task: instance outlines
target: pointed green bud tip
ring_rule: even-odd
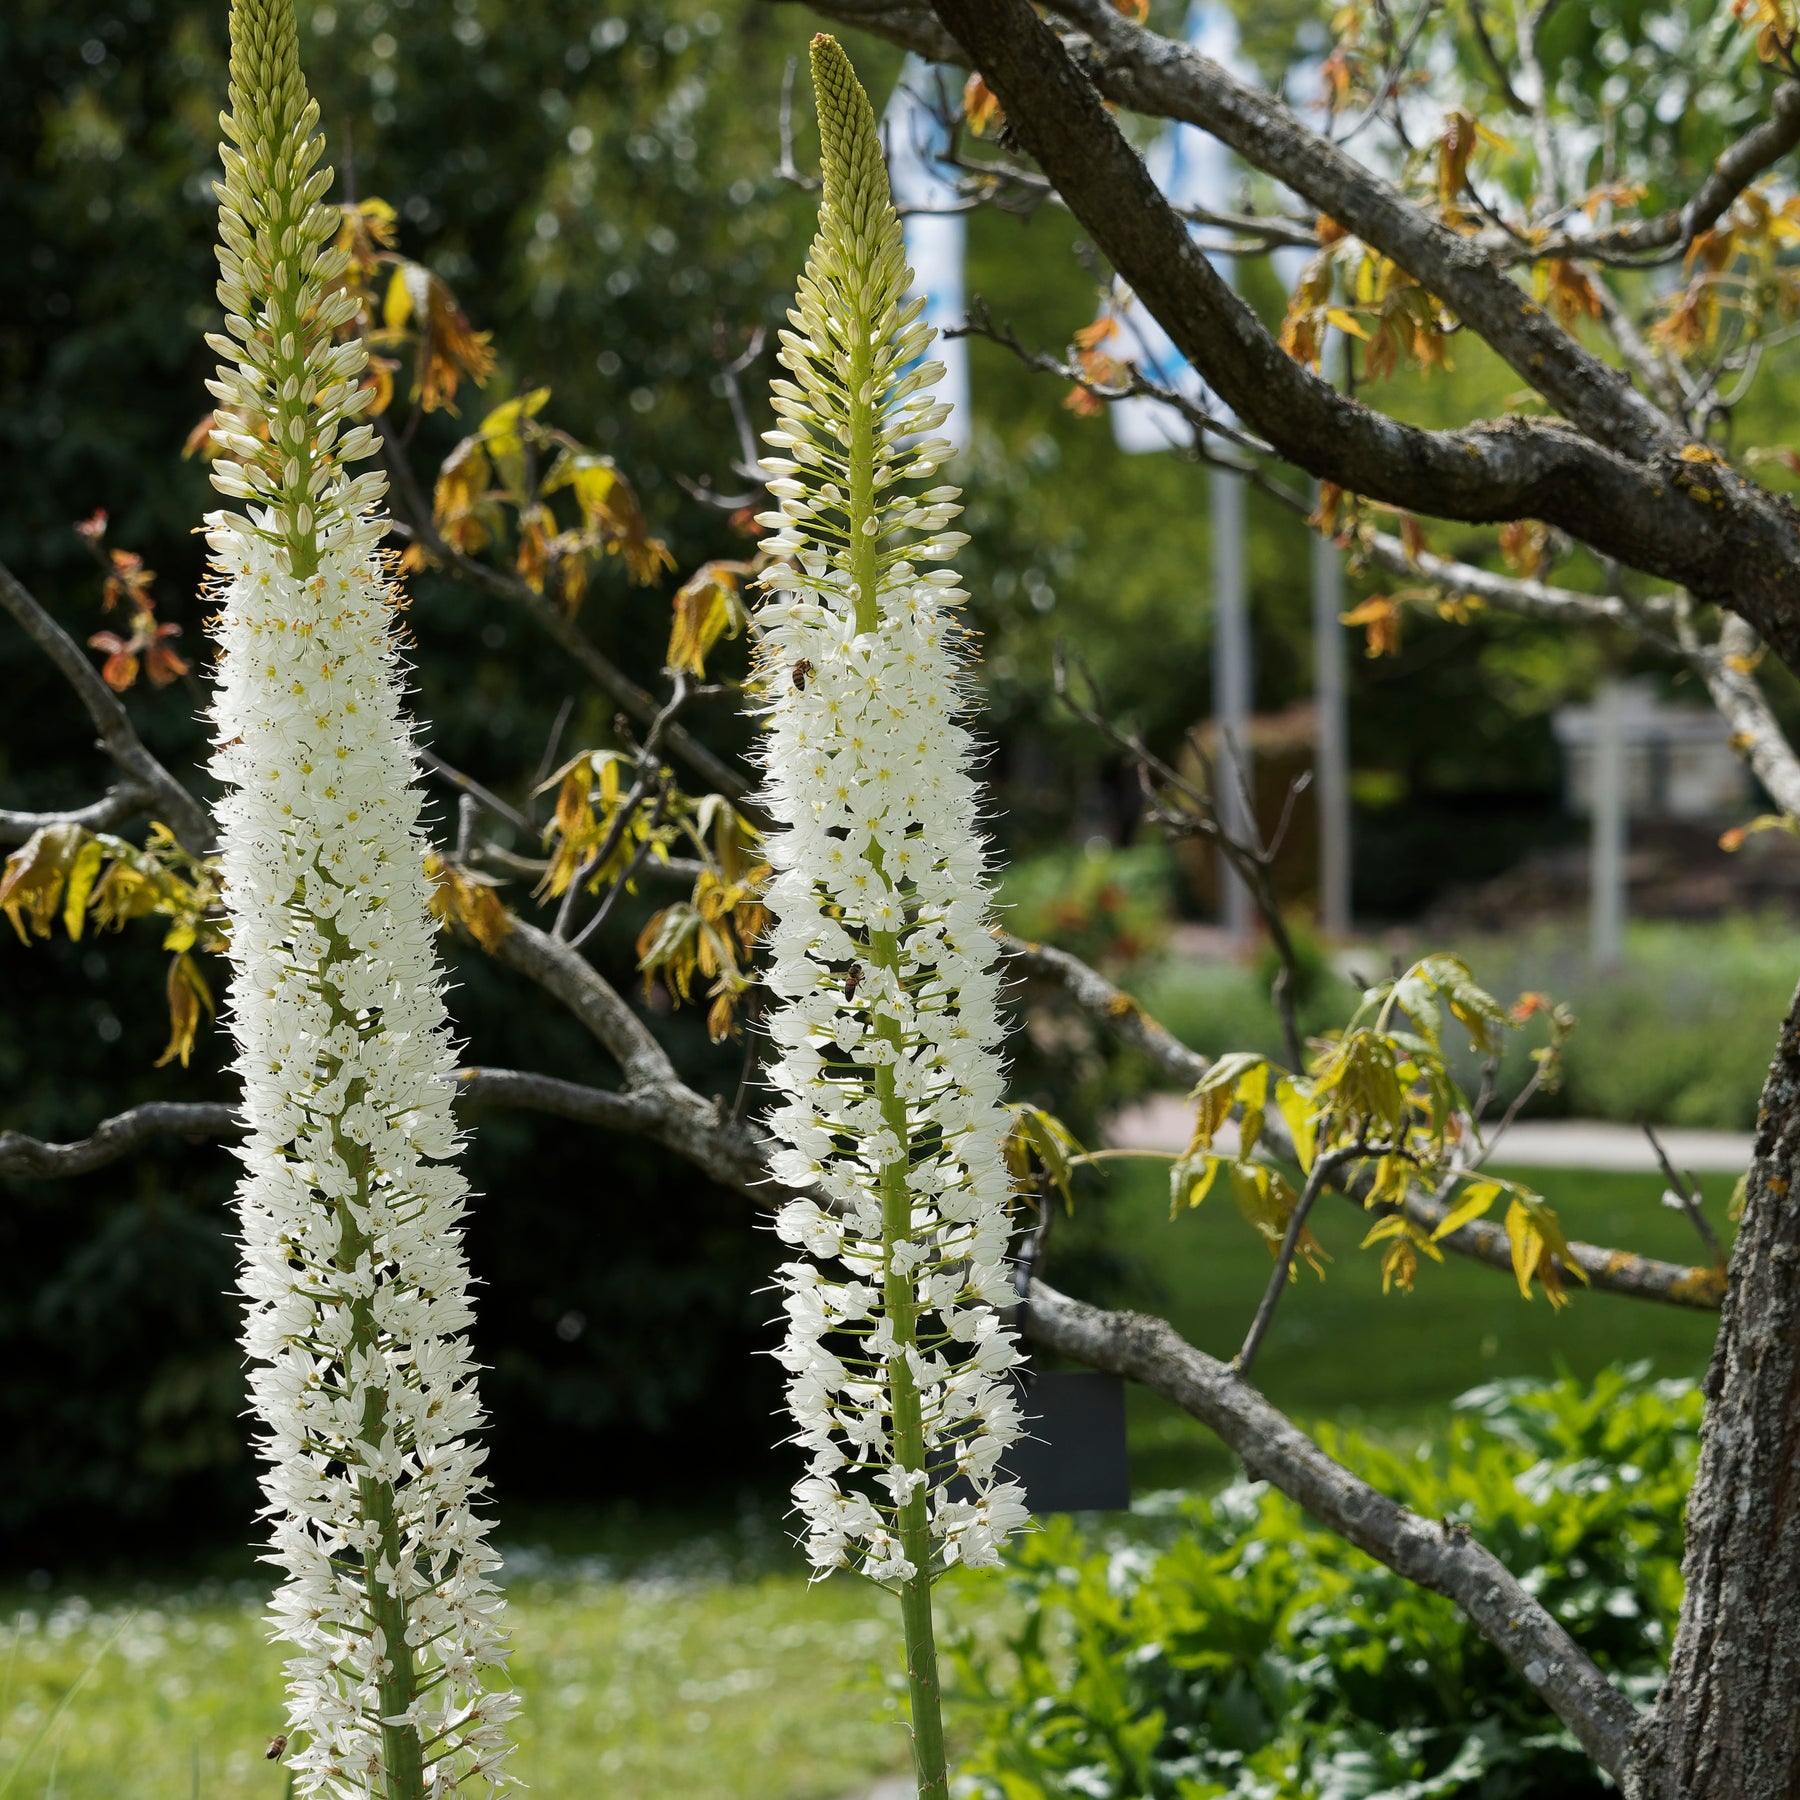
[[[870,102],[843,47],[831,34],[819,33],[811,41],[810,52],[821,136],[825,213],[833,214],[853,232],[865,231],[891,209],[891,195],[875,117]]]
[[[293,0],[233,0],[229,15],[231,100],[237,124],[266,146],[275,147],[274,140],[292,126],[307,98],[300,70],[297,26]]]

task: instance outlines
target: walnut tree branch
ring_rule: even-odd
[[[31,812],[0,809],[0,844],[24,842],[40,829],[60,825],[73,825],[92,832],[112,831],[153,808],[154,798],[149,790],[132,781],[112,786],[101,798],[82,807],[52,812]]]
[[[1334,1460],[1226,1365],[1192,1347],[1165,1321],[1134,1313],[1106,1311],[1084,1304],[1034,1280],[1029,1294],[1028,1332],[1036,1341],[1076,1360],[1139,1381],[1205,1424],[1241,1457],[1252,1476],[1271,1482],[1326,1526],[1407,1580],[1452,1600],[1577,1739],[1591,1758],[1617,1780],[1626,1776],[1638,1713],[1535,1597],[1455,1520],[1427,1521],[1365,1483]]]
[[[1675,426],[1620,375],[1581,353],[1557,381],[1540,381],[1593,435],[1555,421],[1509,419],[1442,433],[1417,429],[1357,404],[1289,357],[1204,259],[1085,75],[1026,0],[936,0],[940,17],[959,32],[1007,111],[1009,128],[1049,175],[1104,253],[1220,397],[1287,460],[1340,486],[1419,511],[1460,518],[1536,517],[1560,525],[1601,552],[1743,612],[1784,659],[1800,665],[1800,517],[1708,452],[1677,454]],[[1184,48],[1139,32],[1102,1],[1058,0],[1105,33],[1124,32],[1163,77],[1187,76],[1204,63],[1197,90],[1244,102],[1281,142],[1337,154],[1268,97],[1243,88]],[[1507,279],[1494,275],[1506,298],[1507,330],[1535,309]],[[1464,322],[1506,349],[1501,328],[1458,302]],[[1550,368],[1567,333],[1538,334],[1529,341]],[[1385,201],[1431,233],[1442,228],[1391,193]],[[1118,61],[1108,38],[1106,71]],[[1591,404],[1576,405],[1585,382]]]
[[[1754,665],[1760,649],[1754,631],[1744,620],[1727,616],[1717,645],[1701,645],[1685,620],[1681,628],[1687,660],[1700,675],[1715,706],[1730,727],[1732,744],[1782,811],[1791,817],[1800,817],[1800,760],[1756,679]]]
[[[1416,575],[1454,595],[1471,595],[1496,608],[1551,622],[1624,627],[1687,665],[1701,678],[1715,707],[1730,729],[1732,745],[1785,814],[1800,818],[1800,759],[1757,681],[1753,668],[1760,648],[1754,630],[1742,619],[1727,613],[1717,644],[1704,643],[1696,634],[1679,596],[1661,595],[1633,602],[1615,594],[1589,594],[1522,577],[1501,575],[1426,551],[1410,552],[1398,537],[1371,531],[1360,542],[1371,561],[1398,575]]]
[[[1047,47],[1098,105],[1102,97],[1135,111],[1193,123],[1389,258],[1447,305],[1553,405],[1597,442],[1634,458],[1682,442],[1668,419],[1617,372],[1598,360],[1544,310],[1536,306],[1479,250],[1266,91],[1242,81],[1188,45],[1165,37],[1125,17],[1107,0],[1053,0],[1052,9],[1087,35],[1064,48],[1046,26],[1027,34],[1020,0],[937,0],[936,15],[978,66],[1005,107],[1010,126],[1089,230],[1105,244],[1068,168],[1042,154],[1065,96],[1048,82]],[[1095,163],[1112,161],[1110,144]],[[1078,73],[1070,53],[1084,58]]]
[[[1648,219],[1635,220],[1588,234],[1558,234],[1528,246],[1516,245],[1497,253],[1500,260],[1534,260],[1551,257],[1645,264],[1674,260],[1700,235],[1714,226],[1740,194],[1800,144],[1800,81],[1784,80],[1771,96],[1769,115],[1723,151],[1688,202]]]
[[[1392,1146],[1372,1148],[1358,1143],[1318,1154],[1286,1225],[1284,1233],[1265,1292],[1233,1366],[1247,1380],[1294,1266],[1294,1262],[1309,1216],[1321,1193],[1346,1166],[1363,1156],[1386,1154]]]
[[[206,1140],[234,1140],[244,1134],[234,1104],[221,1102],[149,1102],[102,1121],[85,1138],[65,1143],[46,1142],[16,1131],[0,1131],[0,1176],[29,1180],[66,1178],[89,1173],[137,1152],[158,1138],[173,1136],[196,1142]]]

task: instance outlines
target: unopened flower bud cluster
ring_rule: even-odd
[[[368,448],[360,429],[337,438],[336,425],[359,409],[360,356],[329,346],[332,303],[318,298],[336,270],[315,205],[324,188],[287,0],[237,0],[232,16],[232,152],[222,196],[226,303],[241,360],[213,388],[237,414],[214,479],[252,507],[208,519],[219,598],[215,773],[227,790],[218,810],[233,967],[231,1008],[248,1134],[238,1195],[252,1388],[274,1560],[287,1574],[273,1610],[289,1644],[290,1765],[299,1794],[403,1796],[485,1792],[498,1782],[515,1698],[483,1676],[505,1660],[495,1556],[473,1507],[485,1493],[463,1229],[466,1195],[450,1101],[455,1062],[428,910],[418,787],[390,581],[382,557],[379,477],[347,478],[338,465]]]
[[[224,494],[253,503],[252,525],[287,545],[299,570],[309,568],[314,534],[344,524],[384,497],[386,478],[374,470],[352,478],[344,470],[376,448],[373,427],[357,422],[375,392],[361,381],[367,358],[361,338],[334,344],[334,335],[358,310],[355,296],[337,285],[349,264],[349,251],[326,247],[339,228],[339,213],[321,200],[333,180],[330,167],[316,167],[324,153],[317,102],[308,97],[296,57],[286,54],[284,7],[272,0],[241,0],[234,6],[231,105],[220,124],[236,145],[221,144],[226,179],[215,188],[220,200],[217,291],[229,335],[208,334],[207,344],[227,360],[207,386],[217,402],[212,480]]]
[[[776,381],[769,547],[787,561],[768,572],[756,621],[767,706],[766,794],[782,830],[769,839],[774,1062],[776,1177],[815,1196],[786,1203],[776,1230],[808,1257],[784,1265],[787,1395],[810,1466],[795,1491],[817,1570],[846,1565],[893,1585],[922,1572],[903,1539],[901,1509],[928,1490],[930,1574],[952,1563],[991,1564],[1005,1535],[1025,1518],[1022,1493],[995,1466],[1021,1428],[1011,1371],[1018,1357],[999,1310],[1011,1302],[997,961],[965,683],[970,646],[955,609],[966,596],[947,563],[961,546],[956,487],[928,486],[952,448],[930,434],[948,414],[931,394],[941,366],[917,363],[932,334],[919,317],[871,121],[832,119],[831,104],[868,106],[861,93],[834,93],[828,64],[820,96],[828,175],[821,224],[779,357],[793,379]],[[896,1390],[902,1365],[918,1404],[923,1439],[909,1464],[896,1440]],[[912,1329],[897,1342],[895,1296]]]

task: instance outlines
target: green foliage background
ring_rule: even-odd
[[[1023,1541],[1010,1560],[1011,1585],[1023,1613],[1002,1657],[976,1641],[961,1649],[959,1689],[975,1744],[962,1769],[980,1800],[1243,1800],[1274,1793],[1328,1800],[1597,1800],[1614,1789],[1452,1603],[1410,1585],[1313,1523],[1293,1502],[1261,1485],[1242,1482],[1206,1499],[1170,1496],[1162,1540],[1091,1542],[1064,1519]],[[1501,1382],[1463,1395],[1444,1445],[1399,1456],[1348,1433],[1325,1438],[1338,1460],[1423,1516],[1472,1533],[1568,1628],[1589,1656],[1642,1703],[1655,1693],[1680,1603],[1681,1510],[1697,1457],[1701,1395],[1693,1382],[1650,1382],[1642,1366],[1605,1371],[1594,1384]]]

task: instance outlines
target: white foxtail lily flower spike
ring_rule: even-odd
[[[902,1596],[921,1796],[946,1794],[930,1585],[950,1565],[988,1566],[1026,1514],[1021,1488],[997,1475],[997,1459],[1022,1429],[1011,1372],[1018,1356],[998,1309],[1013,1299],[1005,1258],[1010,1226],[996,948],[969,729],[969,635],[959,621],[957,488],[929,485],[952,448],[933,433],[949,411],[931,396],[942,366],[918,361],[933,333],[921,320],[870,106],[840,45],[823,35],[811,45],[825,165],[821,218],[779,357],[793,379],[775,381],[768,546],[776,555],[756,617],[768,806],[781,828],[769,840],[774,1062],[776,1177],[821,1198],[791,1200],[778,1215],[778,1233],[809,1256],[785,1265],[787,1395],[810,1468],[794,1490],[817,1571],[849,1566]]]
[[[485,1491],[462,1227],[466,1196],[450,1102],[455,1061],[428,911],[419,787],[396,626],[398,596],[383,556],[382,476],[346,472],[372,449],[361,342],[333,343],[355,305],[336,285],[345,268],[316,119],[300,70],[292,0],[234,0],[218,259],[229,336],[208,339],[220,355],[214,484],[246,506],[208,518],[219,616],[214,771],[227,790],[218,811],[233,971],[231,1013],[248,1135],[239,1194],[248,1349],[274,1561],[287,1573],[273,1605],[280,1636],[288,1641],[289,1760],[298,1793],[400,1800],[489,1792],[498,1784],[515,1697],[492,1679],[505,1660],[488,1527],[471,1509]]]

